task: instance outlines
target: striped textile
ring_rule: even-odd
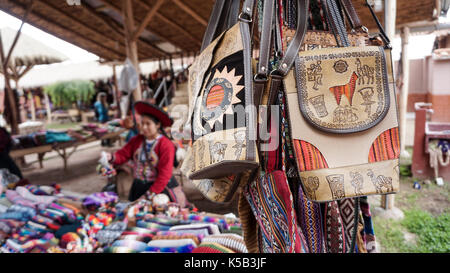
[[[331,87],[329,89],[334,95],[336,99],[337,104],[340,105],[341,97],[343,93],[348,99],[351,106],[352,104],[352,100],[354,93],[356,85],[356,81],[358,77],[354,71],[348,83],[344,85]]]
[[[217,243],[212,242],[208,242],[206,243],[202,243],[196,248],[191,252],[193,253],[235,253],[230,249],[225,247]]]
[[[263,253],[298,253],[307,252],[300,238],[295,211],[293,207],[293,198],[284,172],[280,171],[275,171],[269,174],[259,177],[257,180],[250,183],[245,186],[244,190],[247,200],[251,207],[259,226],[262,237],[262,243],[259,247]]]
[[[247,200],[243,191],[241,191],[239,195],[238,208],[239,218],[241,223],[244,240],[246,246],[250,254],[251,253],[258,253],[258,241],[257,237],[258,229],[258,225],[256,221],[255,216],[253,215],[251,207]]]
[[[299,224],[302,231],[305,237],[306,242],[308,246],[310,253],[325,253],[324,236],[322,226],[323,226],[321,213],[320,209],[320,205],[321,204],[309,201],[306,197],[301,186],[299,186],[298,201],[298,211],[297,215]]]
[[[246,247],[243,239],[242,236],[241,236],[234,234],[220,234],[218,235],[214,235],[208,236],[203,239],[202,243],[207,242],[212,242],[217,243],[232,250],[237,253],[248,253],[248,251]]]
[[[193,240],[198,246],[200,244],[200,240],[199,239],[196,235],[190,234],[173,234],[159,235],[159,233],[152,238],[154,240],[166,240],[185,239],[189,239]]]
[[[309,143],[305,141],[294,139],[293,143],[299,170],[299,172],[319,169],[328,168],[327,164],[324,157],[318,149]]]
[[[224,93],[225,91],[223,86],[219,85],[216,85],[211,88],[207,97],[206,104],[208,110],[214,109],[216,107],[220,105],[224,97]]]
[[[373,143],[370,149],[369,154],[369,162],[375,162],[394,159],[399,158],[400,152],[400,148],[398,127],[387,130],[377,137]]]

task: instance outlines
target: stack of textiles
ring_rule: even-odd
[[[38,252],[57,253],[90,253],[94,252],[115,253],[189,253],[232,252],[247,253],[243,239],[239,234],[240,224],[236,219],[215,215],[196,213],[187,209],[181,209],[175,213],[167,209],[163,211],[148,201],[141,201],[137,203],[118,203],[117,195],[105,192],[92,194],[85,198],[78,198],[62,194],[57,187],[30,185],[16,187],[16,190],[8,190],[0,196],[0,252],[9,253],[34,253]]]
[[[30,133],[32,134],[22,135],[16,135],[12,136],[12,149],[22,149],[31,148],[43,145],[47,144],[46,143],[46,132],[44,131],[45,132]]]
[[[128,211],[126,221],[131,219],[135,220],[127,222],[128,227],[117,237],[118,232],[113,235],[118,238],[112,242],[109,246],[105,246],[103,251],[107,253],[178,253],[209,252],[208,246],[215,245],[216,252],[233,252],[244,253],[248,252],[245,246],[242,236],[231,233],[221,233],[225,231],[231,232],[230,227],[232,226],[237,229],[238,223],[235,219],[230,219],[202,214],[197,214],[183,210],[176,214],[167,210],[163,212],[157,210],[148,203],[143,202],[133,206]],[[130,225],[135,222],[135,226]]]

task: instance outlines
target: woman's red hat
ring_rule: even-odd
[[[161,126],[163,127],[167,127],[173,125],[173,121],[165,111],[157,106],[144,101],[139,101],[134,104],[134,108],[138,114],[142,115],[143,114],[147,114],[152,116],[161,122]]]

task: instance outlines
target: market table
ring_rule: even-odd
[[[35,154],[37,153],[39,162],[40,168],[44,168],[42,163],[45,153],[52,151],[52,145],[50,144],[46,144],[48,145],[43,145],[35,147],[23,149],[11,150],[10,155],[13,159],[20,158],[26,155]]]
[[[111,139],[118,139],[121,146],[122,140],[119,135],[126,131],[126,129],[121,129],[115,132],[111,132],[107,133],[100,137],[93,136],[89,137],[84,140],[77,140],[65,142],[61,142],[50,144],[43,145],[30,148],[22,149],[15,149],[10,152],[10,156],[14,159],[22,157],[26,155],[35,154],[37,153],[40,166],[40,168],[44,168],[42,163],[45,153],[50,152],[53,150],[57,152],[59,156],[63,159],[64,165],[64,171],[67,171],[67,162],[70,156],[77,150],[78,146],[100,140]],[[71,148],[73,149],[69,152],[67,150]]]

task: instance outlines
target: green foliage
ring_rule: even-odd
[[[76,81],[60,82],[45,87],[44,90],[50,97],[55,107],[70,108],[72,104],[79,101],[83,103],[89,102],[93,97],[95,93],[94,83],[90,81],[74,80]]]
[[[414,246],[406,242],[404,238],[404,234],[403,229],[399,222],[393,220],[387,219],[383,219],[375,217],[373,222],[374,226],[375,234],[377,240],[382,247],[382,252],[387,253],[409,253],[414,252]]]
[[[410,177],[412,176],[411,165],[400,165],[399,169],[400,171],[400,175],[403,177]]]
[[[401,223],[404,226],[411,232],[417,234],[419,239],[417,244],[418,252],[443,253],[450,253],[450,213],[444,213],[439,216],[435,217],[429,213],[418,209],[405,211],[405,217]]]

